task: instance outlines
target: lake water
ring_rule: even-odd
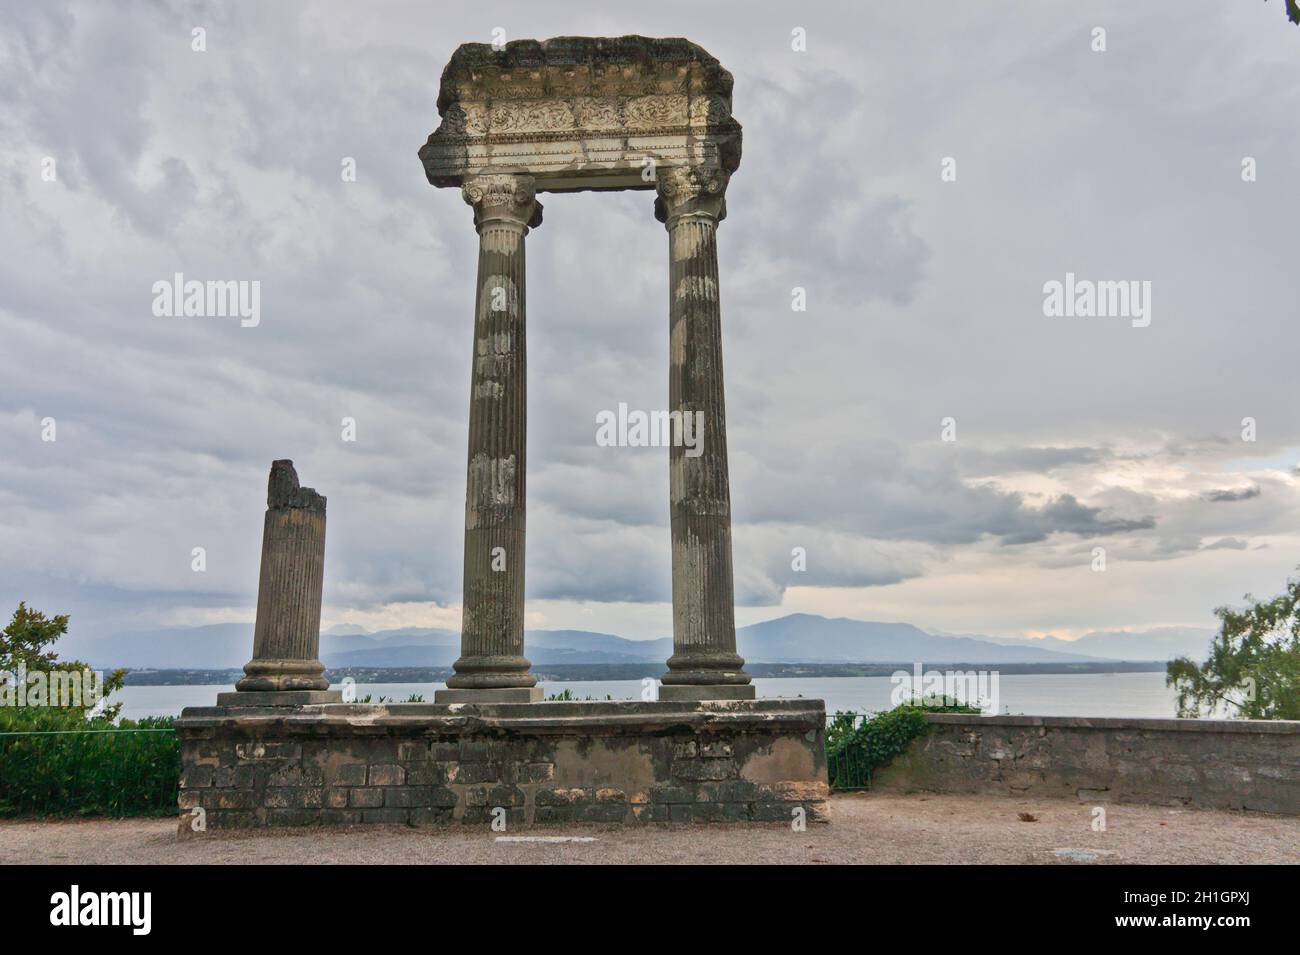
[[[1000,676],[998,710],[1002,713],[1049,716],[1136,717],[1169,718],[1175,716],[1174,691],[1164,685],[1165,675],[1161,671],[1105,674],[1024,674]],[[824,699],[828,713],[840,710],[877,711],[889,708],[893,684],[888,676],[872,677],[792,678],[754,679],[759,697],[799,697]],[[128,686],[110,698],[124,702],[122,716],[133,719],[148,716],[178,715],[187,706],[214,706],[217,693],[230,690],[230,686],[194,685],[190,686]],[[625,681],[549,682],[542,684],[547,695],[569,689],[576,698],[640,699],[641,681]],[[402,701],[412,694],[421,694],[427,702],[432,702],[434,690],[444,687],[441,683],[396,683],[392,684],[357,684],[357,696],[385,697],[390,701]]]

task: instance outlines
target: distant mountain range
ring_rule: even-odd
[[[1070,642],[1052,636],[1039,639],[1019,638],[989,638],[1008,646],[1032,646],[1046,649],[1088,654],[1096,658],[1117,659],[1167,660],[1179,656],[1189,656],[1200,661],[1206,656],[1209,644],[1216,631],[1211,629],[1186,627],[1163,627],[1140,632],[1118,631],[1094,631]]]
[[[794,614],[738,629],[739,652],[749,661],[779,663],[962,663],[975,664],[1095,662],[1103,660],[1161,661],[1182,655],[1203,659],[1214,630],[1170,627],[1143,631],[1111,631],[1090,633],[1071,642],[1057,638],[994,638],[978,635],[929,633],[909,624],[872,622],[805,614]],[[252,624],[232,623],[125,633],[90,641],[67,636],[58,647],[62,657],[83,659],[97,668],[124,667],[139,669],[221,669],[241,667],[251,656]],[[350,624],[322,632],[321,659],[328,667],[447,667],[459,656],[459,633],[443,629],[411,628],[371,632]],[[526,655],[536,665],[664,662],[671,653],[671,639],[632,640],[609,634],[572,630],[542,630],[526,632]]]

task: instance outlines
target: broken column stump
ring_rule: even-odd
[[[268,488],[252,660],[244,666],[245,675],[236,685],[236,692],[218,694],[219,706],[270,706],[341,702],[341,692],[330,690],[319,655],[319,633],[322,598],[326,516],[326,498],[311,488],[302,488],[291,460],[277,460],[272,463]]]

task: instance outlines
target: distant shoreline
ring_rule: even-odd
[[[1032,674],[1074,675],[1106,673],[1165,672],[1165,661],[1100,661],[1069,663],[924,663],[925,669],[998,672],[1002,676]],[[888,677],[900,669],[911,672],[914,661],[892,663],[747,663],[746,670],[755,678],[772,678]],[[641,663],[542,665],[531,670],[540,682],[574,682],[657,679],[667,670],[663,663]],[[453,673],[451,667],[346,667],[327,669],[326,676],[335,685],[347,678],[364,684],[442,683]],[[244,674],[240,668],[226,669],[136,669],[127,671],[126,686],[232,685]]]

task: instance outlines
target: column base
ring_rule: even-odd
[[[658,699],[662,701],[750,700],[756,699],[756,690],[752,684],[697,685],[693,684],[661,684],[659,688]]]
[[[324,676],[324,666],[319,660],[277,659],[253,659],[243,667],[245,674],[235,685],[237,690],[244,692],[321,691],[328,690],[330,683]]]
[[[434,704],[477,704],[500,703],[534,703],[543,701],[543,690],[539,685],[530,687],[508,687],[464,689],[450,688],[435,690],[434,697]]]
[[[290,690],[268,691],[242,691],[238,691],[218,693],[216,705],[231,707],[249,706],[253,707],[296,706],[343,702],[341,690]]]

